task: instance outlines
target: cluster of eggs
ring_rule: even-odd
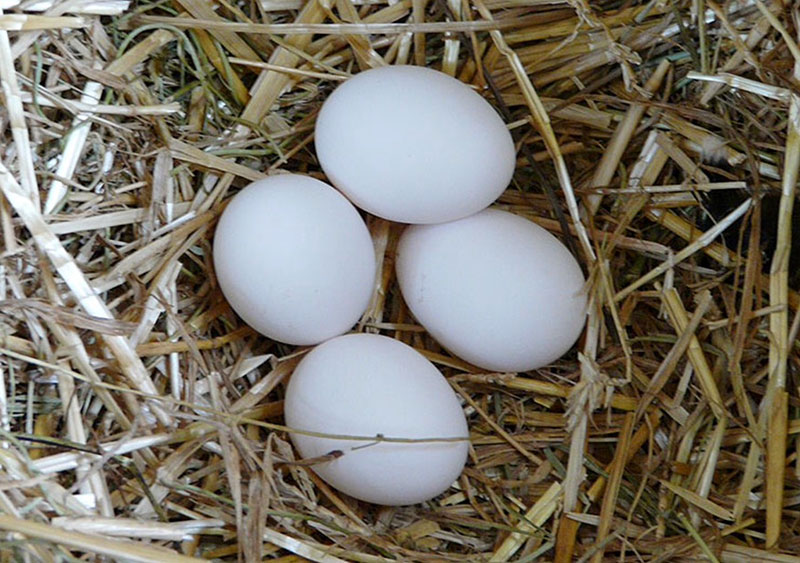
[[[461,403],[439,370],[416,350],[397,340],[373,334],[342,334],[350,330],[367,309],[376,284],[375,252],[368,229],[356,208],[391,221],[409,224],[398,242],[396,262],[397,283],[410,310],[432,337],[451,353],[492,372],[515,372],[536,369],[560,357],[573,345],[584,325],[583,275],[575,259],[557,239],[528,219],[487,207],[508,187],[516,162],[514,142],[502,119],[480,95],[451,76],[422,67],[394,66],[361,72],[336,89],[324,103],[316,122],[315,143],[318,159],[332,186],[307,176],[283,173],[256,182],[239,191],[222,214],[214,237],[214,264],[221,291],[241,318],[262,334],[287,344],[316,345],[300,362],[287,385],[284,412],[296,448],[302,457],[317,460],[312,469],[331,485],[356,498],[378,504],[401,505],[425,501],[445,491],[462,472],[468,453],[468,429]]]

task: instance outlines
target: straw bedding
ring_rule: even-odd
[[[4,561],[122,560],[164,562],[212,559],[223,561],[795,561],[799,552],[800,448],[797,262],[792,256],[793,202],[800,161],[800,56],[797,6],[788,2],[513,0],[428,1],[175,0],[158,2],[5,0],[0,18],[0,233],[0,557]],[[484,373],[446,354],[421,330],[402,303],[391,272],[399,226],[369,219],[383,271],[373,301],[358,328],[400,338],[434,360],[462,399],[470,421],[472,447],[467,469],[446,494],[424,505],[384,509],[347,499],[318,480],[290,448],[280,403],[285,382],[304,350],[269,342],[243,325],[224,303],[211,267],[210,243],[216,218],[227,200],[248,182],[280,169],[322,177],[313,153],[313,119],[327,93],[353,73],[381,64],[419,64],[443,70],[476,87],[503,115],[516,138],[519,160],[514,182],[496,204],[540,223],[568,243],[586,271],[591,305],[586,332],[572,353],[545,369],[519,374]]]

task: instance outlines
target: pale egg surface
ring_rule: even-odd
[[[415,317],[438,342],[456,356],[484,369],[501,372],[516,372],[539,368],[556,360],[568,351],[580,335],[585,322],[586,297],[583,290],[584,278],[577,261],[555,237],[531,221],[504,211],[489,209],[464,219],[439,225],[409,226],[400,238],[397,251],[396,272],[403,297]]]
[[[213,251],[214,266],[221,290],[236,313],[258,332],[281,342],[302,345],[314,344],[346,332],[356,323],[368,305],[373,288],[376,268],[374,249],[368,230],[357,210],[333,187],[310,177],[293,174],[282,174],[252,183],[235,196],[222,214],[215,232]]]
[[[412,348],[394,339],[372,334],[351,334],[330,340],[316,347],[302,360],[294,372],[287,387],[284,406],[286,424],[293,429],[348,436],[372,437],[379,436],[410,439],[451,438],[463,440],[413,443],[396,443],[326,438],[293,433],[291,438],[302,458],[315,458],[339,450],[342,457],[313,465],[312,469],[324,480],[337,489],[358,499],[382,505],[408,505],[428,500],[443,492],[458,478],[465,464],[468,448],[468,431],[465,417],[455,394],[443,376],[427,359]]]
[[[329,180],[359,207],[375,215],[394,221],[409,223],[437,223],[461,218],[485,208],[501,194],[510,182],[515,168],[515,147],[507,126],[489,103],[465,84],[441,72],[417,66],[389,66],[361,72],[338,87],[324,103],[316,123],[315,142],[318,159]]]

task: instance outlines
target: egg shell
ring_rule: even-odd
[[[245,322],[264,335],[282,342],[301,345],[314,344],[346,332],[357,322],[369,303],[374,285],[376,268],[374,248],[367,228],[357,210],[333,187],[310,177],[294,174],[281,174],[257,181],[244,188],[232,199],[220,218],[215,234],[213,252],[215,271],[221,290],[233,309]]]
[[[506,125],[489,103],[465,84],[441,72],[417,66],[388,66],[364,71],[340,85],[323,104],[316,123],[315,142],[318,159],[329,180],[360,208],[383,218],[403,223],[438,223],[465,217],[486,207],[502,193],[512,178],[515,166],[515,146]]]
[[[551,363],[567,352],[579,337],[585,322],[586,297],[583,290],[584,278],[577,261],[555,237],[531,221],[504,211],[489,209],[464,219],[439,225],[410,226],[404,231],[398,243],[396,269],[400,289],[409,308],[417,319],[438,342],[456,356],[484,369],[500,372],[514,372],[535,369]]]
[[[468,450],[468,431],[465,417],[455,394],[443,376],[427,359],[412,348],[394,339],[374,334],[351,334],[330,340],[314,348],[297,366],[287,387],[284,405],[286,424],[293,429],[347,436],[406,438],[464,438],[456,441],[396,443],[327,438],[294,433],[290,437],[303,458],[315,458],[339,449],[343,454],[340,458],[312,465],[312,469],[331,486],[358,499],[382,505],[404,505],[423,502],[445,491],[458,477],[464,466]]]

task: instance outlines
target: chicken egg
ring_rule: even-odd
[[[438,223],[465,217],[486,207],[502,193],[511,180],[515,166],[515,146],[506,125],[489,103],[465,84],[441,72],[417,66],[388,66],[360,72],[337,88],[323,104],[316,123],[315,143],[318,159],[329,180],[357,206],[384,219],[407,223]]]
[[[292,432],[291,439],[304,459],[328,458],[312,465],[313,471],[333,487],[360,500],[383,505],[408,505],[428,500],[445,491],[458,477],[464,467],[468,450],[468,430],[464,414],[456,395],[440,372],[420,353],[400,341],[373,334],[351,334],[332,339],[316,347],[298,364],[287,386],[284,405],[286,423],[291,429],[305,432]],[[409,442],[380,440],[379,437],[424,440]],[[325,437],[309,433],[322,433],[339,437]],[[357,441],[347,437],[365,438]]]
[[[285,343],[303,345],[315,344],[345,332],[354,325],[365,310],[371,298],[376,268],[374,248],[367,228],[357,210],[335,189],[321,181],[299,174],[280,174],[257,181],[244,188],[231,200],[221,217],[215,232],[213,258],[217,279],[222,292],[233,309],[247,324],[266,336]]]
[[[444,224],[410,226],[402,234],[397,247],[396,274],[402,294],[413,315],[439,343],[455,355],[481,368],[499,372],[527,371],[549,364],[567,352],[579,336],[585,323],[586,303],[583,274],[575,258],[555,237],[531,221],[504,211],[488,209],[469,217]]]

